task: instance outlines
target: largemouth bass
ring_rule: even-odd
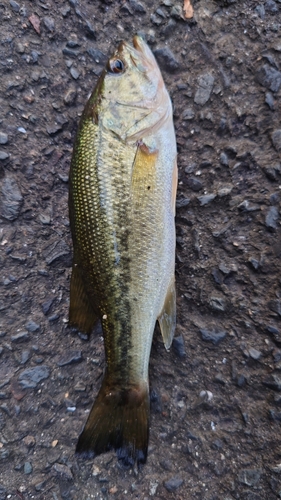
[[[175,261],[175,225],[174,221],[177,181],[176,144],[172,115],[172,105],[158,66],[152,52],[142,38],[134,36],[133,45],[122,42],[109,61],[85,107],[79,126],[71,163],[69,204],[74,253],[70,292],[70,324],[89,334],[99,318],[102,324],[106,358],[106,368],[102,385],[75,450],[86,457],[93,457],[113,448],[122,462],[127,465],[146,462],[148,444],[149,402],[148,368],[154,327],[158,319],[166,348],[170,347],[174,333],[176,320],[176,301],[174,275]]]

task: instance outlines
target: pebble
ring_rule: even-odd
[[[221,297],[215,296],[211,296],[209,300],[209,305],[213,310],[223,312],[226,310],[226,300]]]
[[[174,337],[172,345],[174,351],[176,355],[180,358],[184,358],[186,355],[184,340],[182,335],[178,335],[180,336]]]
[[[277,152],[281,152],[281,129],[277,129],[275,130],[274,130],[271,136],[272,141],[273,145],[275,148]]]
[[[273,373],[274,374],[269,375],[268,378],[263,381],[263,384],[272,389],[279,392],[281,391],[281,377]]]
[[[222,152],[220,156],[220,163],[225,166],[228,166],[229,164],[229,159],[226,153],[224,152]]]
[[[3,484],[0,484],[0,500],[5,500],[7,497],[7,490]]]
[[[75,351],[74,349],[73,351],[69,351],[62,355],[57,362],[57,365],[61,367],[64,366],[76,363],[82,361],[82,352],[79,350]]]
[[[277,207],[275,206],[271,206],[268,211],[266,215],[265,222],[266,227],[272,231],[274,231],[277,229],[278,225],[277,223],[279,218],[279,212]]]
[[[14,221],[19,215],[23,202],[23,198],[19,187],[16,181],[12,176],[6,175],[2,183],[1,190],[2,194],[0,204],[0,215],[4,218],[10,221]]]
[[[35,437],[31,435],[27,435],[23,440],[23,443],[29,448],[33,447],[34,445],[35,447],[36,441]]]
[[[250,357],[255,360],[259,360],[260,359],[262,354],[261,353],[261,352],[256,349],[252,347],[251,346],[248,350]]]
[[[172,73],[176,71],[179,67],[179,63],[176,58],[172,51],[167,47],[162,47],[164,48],[155,49],[154,54],[158,62],[160,67],[168,72]]]
[[[96,31],[94,27],[90,21],[88,20],[86,20],[85,30],[86,32],[86,36],[93,39],[96,39]]]
[[[271,92],[267,92],[265,95],[265,102],[269,107],[270,109],[274,111],[275,107],[274,99],[273,98],[273,94],[272,96]]]
[[[64,95],[63,100],[64,104],[69,105],[69,106],[74,104],[75,101],[77,96],[77,92],[75,88],[74,87],[70,87],[66,92]]]
[[[68,481],[72,481],[73,480],[73,476],[70,468],[66,465],[61,464],[59,463],[55,463],[52,467],[51,472],[52,470],[53,475],[59,476],[61,478]]]
[[[179,198],[176,201],[176,208],[182,208],[187,206],[190,202],[190,198],[188,198],[183,196]]]
[[[195,114],[194,110],[191,108],[186,108],[183,112],[182,116],[182,120],[192,120],[194,118]]]
[[[266,330],[270,333],[273,338],[273,339],[277,344],[281,344],[281,336],[280,332],[275,326],[269,325],[266,328]]]
[[[26,369],[19,375],[18,379],[20,384],[24,389],[27,388],[35,388],[38,384],[40,382],[45,379],[49,377],[50,373],[50,369],[49,367],[45,365],[35,367]]]
[[[70,69],[70,73],[73,79],[76,80],[79,78],[80,74],[81,74],[79,70],[78,70],[74,67],[72,66]]]
[[[257,75],[257,81],[263,86],[269,89],[273,92],[278,92],[279,89],[281,85],[281,72],[267,64],[265,64],[258,70]]]
[[[215,199],[217,195],[213,193],[209,193],[211,194],[208,194],[200,196],[197,198],[201,206],[204,206],[208,204]]]
[[[11,342],[18,343],[25,342],[29,340],[29,335],[27,331],[23,331],[11,336]]]
[[[214,345],[218,345],[226,336],[226,332],[224,331],[220,331],[220,332],[212,330],[202,329],[200,329],[200,332],[203,340],[208,342],[212,342]]]
[[[7,143],[8,141],[8,134],[4,133],[5,132],[0,132],[0,144],[3,145]]]
[[[157,390],[155,389],[151,389],[150,394],[150,399],[151,411],[154,413],[161,413],[162,411],[162,403],[161,396]]]
[[[29,462],[25,462],[24,465],[24,474],[31,474],[33,470],[32,464]]]
[[[48,265],[54,264],[55,262],[63,257],[69,256],[70,254],[70,249],[68,245],[65,241],[61,239],[62,240],[56,240],[52,242],[45,247],[43,251],[43,257],[44,257],[47,264]]]
[[[187,181],[187,185],[195,192],[196,192],[200,191],[203,187],[201,180],[195,177],[188,177]]]
[[[18,12],[20,11],[20,5],[14,0],[10,0],[10,5],[13,11]]]
[[[205,73],[198,78],[198,88],[195,94],[194,101],[197,104],[203,106],[209,99],[213,88],[214,82],[214,77],[209,73]]]
[[[176,491],[183,483],[183,479],[176,477],[174,477],[166,481],[164,481],[164,487],[165,487],[167,491],[172,492]]]
[[[253,487],[257,485],[260,480],[261,476],[261,470],[257,469],[243,469],[245,470],[241,470],[238,476],[238,478],[239,482],[248,486]]]
[[[0,160],[5,160],[9,158],[9,154],[8,153],[4,151],[0,151]]]
[[[267,0],[265,3],[265,10],[270,13],[273,14],[277,13],[279,10],[277,5],[275,1],[273,0]]]
[[[50,311],[52,305],[55,299],[54,297],[51,298],[43,302],[41,306],[43,311],[44,315],[47,315]]]
[[[265,9],[263,4],[261,4],[257,6],[256,5],[255,10],[261,19],[264,20],[265,18]]]
[[[105,65],[107,61],[107,57],[104,53],[97,49],[90,47],[87,51],[88,53],[97,64]]]
[[[33,321],[31,320],[29,321],[25,324],[25,326],[29,332],[34,333],[40,330],[40,325],[39,325]]]

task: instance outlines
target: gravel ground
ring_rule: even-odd
[[[281,140],[280,106],[281,88],[281,0],[193,0],[194,18],[186,22],[182,16],[182,1],[94,0],[1,0],[0,5],[1,32],[0,139],[0,290],[0,499],[76,500],[103,499],[273,500],[281,497],[281,289],[280,260]],[[157,58],[173,101],[178,147],[179,181],[177,204],[177,269],[178,317],[177,336],[169,353],[165,351],[158,329],[155,333],[150,364],[151,405],[150,445],[147,464],[139,471],[121,469],[113,452],[86,462],[74,456],[75,444],[101,382],[104,365],[103,343],[100,328],[87,341],[67,327],[72,250],[67,209],[69,164],[79,116],[109,54],[121,39],[131,40],[134,33],[144,34]]]

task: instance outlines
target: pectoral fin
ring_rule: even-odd
[[[159,323],[165,347],[168,350],[171,346],[175,330],[176,324],[176,298],[175,283],[174,278],[168,288],[163,308],[158,318]]]
[[[77,264],[73,264],[71,280],[70,287],[70,299],[69,318],[69,322],[70,326],[77,327],[80,331],[88,334],[89,335],[98,319],[97,315],[93,309],[90,302],[85,289],[79,268]]]

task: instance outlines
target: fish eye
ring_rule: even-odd
[[[108,68],[110,72],[116,74],[124,72],[125,68],[125,66],[124,62],[120,59],[112,59],[110,60],[109,61],[109,68]]]

